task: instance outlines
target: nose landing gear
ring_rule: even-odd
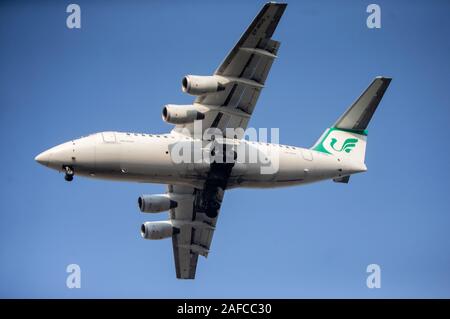
[[[72,168],[69,166],[65,166],[63,167],[65,171],[65,175],[64,179],[69,182],[73,180],[74,172],[73,168]]]

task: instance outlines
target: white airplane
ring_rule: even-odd
[[[313,147],[305,148],[245,140],[244,133],[280,45],[272,36],[286,7],[284,3],[266,3],[262,9],[212,76],[185,76],[182,81],[182,91],[197,96],[192,105],[166,105],[163,109],[162,116],[165,121],[176,125],[169,134],[150,134],[114,132],[101,132],[67,142],[52,148],[38,155],[35,159],[38,163],[64,173],[66,181],[71,181],[74,175],[113,180],[169,184],[166,194],[139,196],[138,203],[141,211],[147,213],[169,212],[169,221],[147,222],[141,226],[141,237],[148,239],[172,238],[176,273],[177,278],[194,280],[199,255],[207,257],[210,247],[225,189],[241,187],[268,188],[309,183],[328,179],[347,184],[352,173],[366,172],[365,158],[367,127],[391,80],[386,77],[376,77],[366,90],[336,122],[322,134]],[[176,156],[185,153],[190,157],[187,161],[174,160]],[[199,150],[208,160],[191,158]],[[256,154],[257,160],[250,160],[249,154]],[[233,135],[221,133],[233,129]],[[274,170],[262,170],[274,166]]]

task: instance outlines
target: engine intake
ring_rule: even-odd
[[[221,91],[225,89],[225,86],[221,84],[215,76],[206,76],[186,75],[182,80],[182,91],[189,94],[194,95],[200,95],[213,93]]]
[[[179,229],[174,227],[170,221],[158,221],[154,222],[146,222],[141,225],[141,236],[146,239],[156,240],[170,237],[175,234],[179,233]]]
[[[141,212],[150,213],[156,213],[166,211],[172,208],[177,207],[177,202],[170,199],[167,194],[159,194],[157,195],[143,195],[138,198],[138,204]]]
[[[196,120],[204,119],[205,115],[201,112],[197,111],[193,105],[175,105],[167,104],[163,109],[162,113],[162,117],[164,121],[172,124],[181,124],[190,123]]]

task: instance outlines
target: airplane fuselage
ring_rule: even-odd
[[[193,160],[193,155],[186,161],[175,160],[175,154],[180,152],[177,147],[180,143],[191,146],[197,143],[202,143],[200,148],[209,152],[211,143],[198,140],[174,132],[167,134],[150,134],[115,132],[101,132],[70,141],[54,147],[38,155],[36,159],[40,163],[64,173],[66,167],[70,167],[76,175],[102,179],[148,183],[158,183],[178,185],[188,185],[201,189],[211,165],[204,160]],[[308,183],[348,175],[366,170],[365,165],[332,155],[308,149],[278,144],[256,142],[244,140],[229,140],[225,142],[234,145],[238,158],[234,163],[226,188],[241,187],[252,187],[259,188],[287,186]],[[246,154],[241,159],[240,154]],[[253,159],[250,154],[256,154]]]

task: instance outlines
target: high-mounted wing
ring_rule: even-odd
[[[168,190],[169,196],[178,203],[178,206],[170,210],[170,216],[173,226],[179,230],[172,235],[173,247],[176,275],[180,279],[194,279],[199,254],[207,258],[217,220],[218,213],[223,197],[223,190],[215,194],[208,194],[207,190],[201,190],[192,187],[169,185]],[[208,205],[203,201],[214,201],[215,217],[211,218],[204,211],[204,207]]]
[[[224,132],[226,128],[241,128],[245,130],[252,114],[258,98],[263,87],[273,62],[276,57],[280,42],[271,39],[274,32],[287,5],[283,3],[268,3],[264,6],[219,67],[213,74],[222,80],[220,84],[221,90],[216,93],[210,93],[198,96],[193,105],[201,112],[205,114],[202,124],[203,133],[208,128],[217,128]],[[193,131],[193,123],[176,126],[176,132],[186,127],[192,135]],[[237,138],[241,138],[243,134],[238,134]]]
[[[195,108],[194,113],[190,107],[179,107],[174,116],[183,115],[189,119],[194,118],[201,119],[203,132],[210,128],[217,128],[226,133],[227,128],[241,128],[242,133],[246,128],[279,47],[280,43],[271,38],[287,4],[267,3],[260,12],[222,63],[211,77],[197,77],[197,93],[202,91],[193,104]],[[198,188],[183,186],[169,185],[168,193],[170,198],[177,202],[177,206],[170,210],[170,218],[173,226],[177,231],[172,234],[174,255],[177,278],[186,279],[194,279],[199,255],[206,256],[208,255],[218,215],[230,174],[234,164],[226,162],[220,163],[212,162],[210,166],[204,185]],[[175,127],[175,131],[181,132],[186,128],[191,136],[194,132],[194,123],[190,122],[186,124],[180,124]],[[199,87],[212,79],[214,93],[205,89],[201,91]],[[185,78],[182,85],[188,87],[189,80]],[[169,111],[166,107],[162,117],[168,116]],[[243,138],[241,133],[237,132],[235,138]]]

